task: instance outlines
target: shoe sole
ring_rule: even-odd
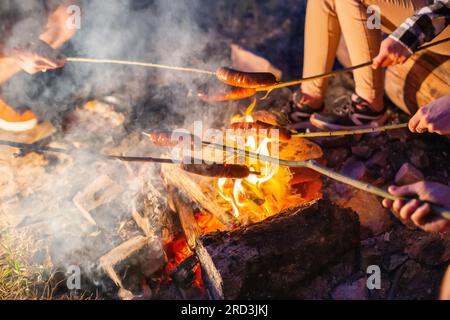
[[[351,126],[339,125],[326,122],[319,119],[314,115],[311,116],[310,121],[314,126],[322,130],[336,131],[341,130],[351,130],[366,129],[375,127],[383,125],[386,121],[388,117],[387,113],[380,118],[371,122],[371,123],[367,125],[356,126]]]
[[[13,132],[21,132],[28,131],[36,127],[37,123],[38,123],[37,119],[32,119],[27,121],[19,122],[9,122],[2,119],[0,119],[0,130],[8,131]]]

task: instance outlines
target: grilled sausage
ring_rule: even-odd
[[[238,87],[245,88],[250,88],[254,89],[271,86],[276,84],[276,78],[273,74],[269,73],[259,72],[244,72],[231,69],[231,68],[222,67],[216,70],[216,77],[221,81],[227,84]]]
[[[227,91],[210,94],[200,93],[198,93],[198,97],[202,100],[208,102],[218,102],[245,99],[251,97],[256,94],[256,90],[255,89],[247,88],[229,88]]]
[[[239,132],[243,132],[244,136],[246,131],[256,131],[258,135],[260,131],[266,131],[267,136],[270,137],[271,130],[278,130],[279,136],[279,140],[285,142],[290,140],[292,136],[289,130],[282,127],[265,123],[260,121],[254,122],[237,122],[230,125],[226,127],[226,129],[235,131]]]
[[[183,170],[194,174],[208,177],[223,178],[240,179],[248,177],[251,173],[250,169],[246,166],[242,165],[230,164],[184,164],[184,162],[181,166]]]

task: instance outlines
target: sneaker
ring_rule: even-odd
[[[385,107],[381,112],[376,112],[371,109],[368,102],[357,95],[353,93],[351,99],[345,98],[346,102],[339,98],[335,103],[336,106],[333,110],[333,114],[327,115],[315,114],[311,116],[310,120],[313,125],[319,129],[332,131],[337,130],[348,130],[360,128],[364,128],[377,127],[383,125],[387,119],[388,115]]]
[[[27,111],[20,113],[16,111],[0,99],[0,130],[15,132],[20,132],[27,131],[32,129],[37,126],[38,121],[36,115],[31,111]]]
[[[306,103],[301,102],[303,97],[302,93],[300,91],[296,91],[292,96],[292,105],[291,112],[289,116],[290,119],[294,124],[309,121],[310,117],[317,112],[321,112],[324,108],[324,104],[318,109],[312,107]]]

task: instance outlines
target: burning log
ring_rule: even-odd
[[[92,225],[96,225],[96,222],[93,218],[90,212],[95,209],[106,203],[113,201],[119,194],[123,192],[123,188],[106,175],[102,175],[90,184],[82,191],[78,193],[73,199],[73,203],[80,211],[83,215]]]
[[[190,198],[202,208],[203,208],[213,215],[226,226],[231,227],[237,224],[237,220],[233,218],[233,216],[229,214],[228,210],[212,200],[218,191],[214,188],[216,179],[194,175],[187,172],[178,167],[164,163],[161,167],[161,174],[166,183],[167,186],[171,186],[189,195]]]
[[[177,213],[188,244],[191,249],[195,247],[196,243],[196,239],[200,236],[201,233],[198,227],[194,217],[193,205],[190,201],[186,201],[180,193],[172,187],[168,185],[168,200],[171,204],[173,211]]]
[[[124,288],[122,281],[119,277],[114,268],[118,264],[131,257],[145,248],[151,251],[146,255],[152,257],[153,266],[146,265],[146,268],[151,268],[150,272],[155,271],[163,265],[164,261],[164,256],[162,247],[157,237],[154,234],[150,236],[137,236],[128,240],[101,257],[99,261],[100,266],[120,290],[120,294],[123,299],[133,299],[133,294]]]
[[[359,244],[359,223],[357,215],[349,209],[344,209],[334,206],[328,201],[321,200],[307,206],[288,211],[253,225],[228,232],[219,232],[202,236],[198,241],[196,252],[202,266],[205,283],[214,299],[239,299],[281,297],[289,297],[289,290],[306,284],[330,265],[338,263],[344,256],[355,251]]]

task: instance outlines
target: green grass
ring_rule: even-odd
[[[47,299],[51,298],[51,291],[43,277],[46,267],[33,264],[29,262],[29,258],[33,251],[33,244],[32,240],[24,235],[13,234],[2,231],[0,234],[0,300],[13,300],[36,299]]]

